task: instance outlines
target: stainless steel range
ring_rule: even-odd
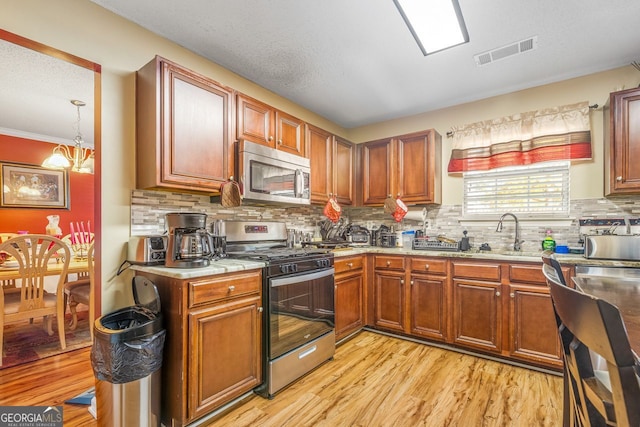
[[[335,348],[334,280],[333,253],[325,249],[311,248],[287,249],[287,232],[285,222],[252,222],[230,221],[225,223],[228,256],[265,261],[267,265],[263,272],[264,326],[264,354],[263,375],[266,381],[254,391],[262,396],[271,398],[275,393],[334,356]]]

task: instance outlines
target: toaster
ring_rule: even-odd
[[[129,241],[128,248],[128,255],[127,260],[130,264],[137,265],[164,265],[166,256],[167,246],[167,236],[161,235],[154,235],[152,236],[132,236]]]

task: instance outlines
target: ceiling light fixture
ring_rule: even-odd
[[[87,105],[83,101],[75,100],[69,101],[77,107],[76,135],[74,139],[74,147],[71,148],[65,144],[60,144],[53,149],[53,153],[42,162],[42,167],[50,169],[65,169],[71,167],[71,171],[82,173],[94,173],[94,151],[90,148],[83,147],[84,141],[80,129],[80,107]]]
[[[458,0],[393,0],[396,6],[421,50],[425,56],[455,46],[468,42],[469,38],[459,5]]]

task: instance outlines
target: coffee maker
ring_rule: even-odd
[[[206,231],[206,221],[207,215],[202,213],[168,213],[166,216],[166,227],[168,232],[167,249],[165,263],[165,267],[190,268],[205,267],[209,265],[211,258],[215,255],[213,237]]]

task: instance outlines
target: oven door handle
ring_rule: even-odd
[[[320,279],[326,277],[333,276],[335,272],[334,268],[324,270],[311,273],[285,277],[270,279],[270,286],[275,287],[298,283],[303,281]]]

